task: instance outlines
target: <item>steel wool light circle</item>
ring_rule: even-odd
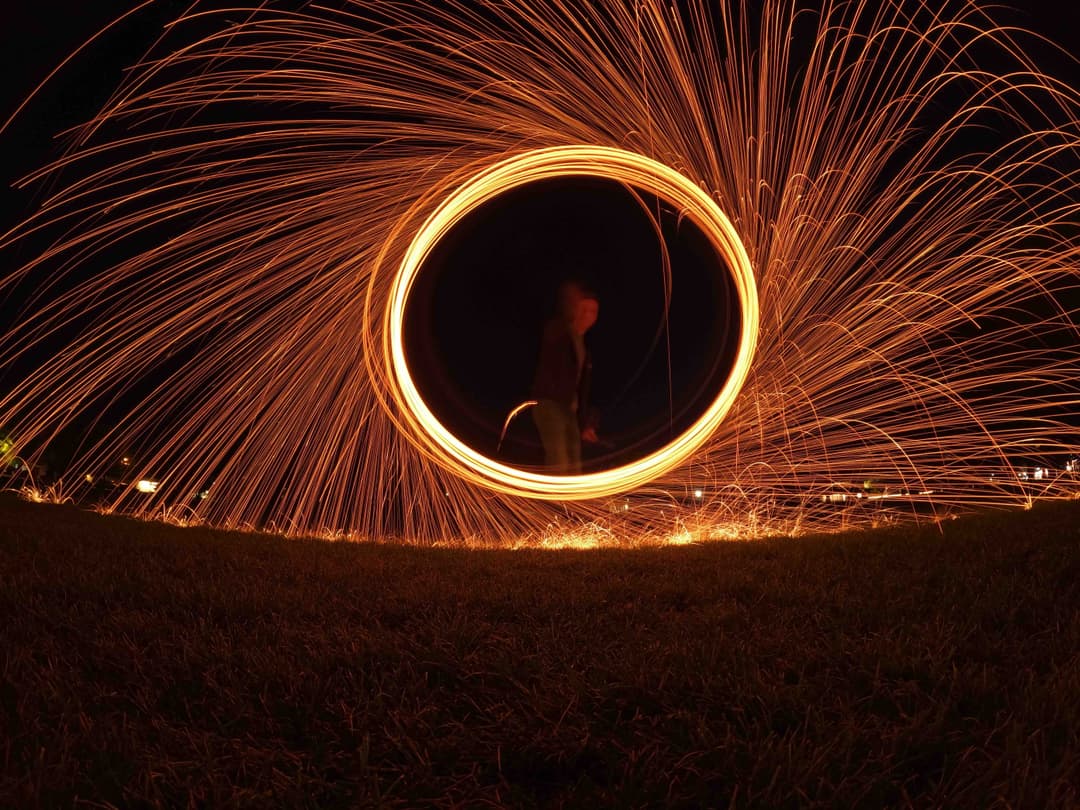
[[[637,153],[610,147],[587,145],[572,145],[531,150],[497,163],[475,174],[440,204],[419,229],[405,253],[392,284],[384,319],[386,377],[409,438],[445,469],[462,478],[503,493],[550,500],[579,500],[606,496],[634,489],[678,466],[706,441],[729,411],[748,374],[755,349],[759,320],[757,293],[751,261],[730,220],[698,185],[668,166]],[[403,318],[408,298],[421,267],[435,245],[470,212],[500,194],[527,183],[571,176],[585,176],[608,179],[647,191],[672,204],[702,230],[732,274],[742,316],[738,349],[732,369],[715,399],[698,420],[667,445],[634,462],[608,470],[578,475],[551,475],[519,469],[482,454],[459,439],[437,419],[417,389],[410,370],[403,342]]]

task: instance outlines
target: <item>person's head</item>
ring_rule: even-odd
[[[561,313],[573,332],[583,335],[595,324],[598,316],[599,305],[597,295],[581,281],[567,281],[560,286],[559,295]]]

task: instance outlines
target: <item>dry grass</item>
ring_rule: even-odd
[[[1024,513],[997,513],[931,526],[827,537],[628,551],[571,552],[430,550],[303,541],[143,523],[3,497],[0,508],[0,807],[275,806],[304,807],[402,806],[1080,807],[1080,503],[1049,505]]]

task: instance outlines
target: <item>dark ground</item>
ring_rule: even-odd
[[[334,544],[141,523],[0,496],[0,807],[278,806],[525,807],[543,806],[1076,808],[1080,804],[1080,502],[860,534],[649,550],[582,552],[493,552]]]

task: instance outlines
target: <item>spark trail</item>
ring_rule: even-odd
[[[37,302],[3,339],[1,361],[15,367],[42,353],[42,361],[0,397],[0,416],[24,456],[34,456],[59,430],[124,404],[109,432],[75,459],[67,480],[101,476],[124,453],[162,481],[152,498],[129,489],[112,506],[156,515],[212,482],[212,496],[194,508],[196,517],[223,526],[267,525],[286,532],[430,542],[597,544],[615,536],[676,540],[834,527],[839,513],[803,496],[825,482],[874,478],[908,490],[933,491],[936,507],[1023,503],[1072,493],[1064,477],[1033,487],[1021,484],[1012,466],[1019,455],[1069,453],[1079,360],[1074,310],[1080,213],[1080,98],[1073,87],[1040,72],[1027,52],[1046,43],[998,24],[974,3],[946,3],[940,12],[904,2],[825,2],[807,9],[785,0],[761,4],[598,0],[590,4],[416,3],[254,4],[240,12],[193,9],[173,24],[58,161],[27,179],[53,189],[40,208],[0,239],[0,250],[48,236],[50,246],[3,278],[2,290],[35,289]],[[476,459],[462,461],[419,416],[395,359],[396,285],[418,235],[447,199],[492,168],[544,150],[583,155],[553,170],[616,177],[588,157],[601,151],[639,156],[680,176],[721,213],[745,259],[743,303],[754,322],[730,397],[679,457],[621,481],[507,483]],[[613,513],[608,495],[629,489],[633,510]],[[707,492],[689,508],[676,508],[671,492]]]

